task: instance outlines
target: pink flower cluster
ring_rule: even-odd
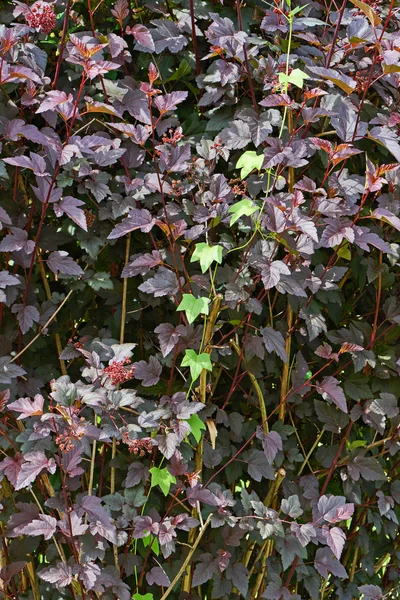
[[[27,24],[31,27],[36,29],[46,34],[50,33],[54,29],[56,25],[56,16],[52,7],[49,3],[39,0],[32,5],[29,12],[25,16]]]
[[[135,368],[132,364],[128,369],[124,366],[130,363],[129,357],[123,361],[113,363],[104,369],[103,372],[110,380],[113,385],[117,385],[129,380],[133,378]]]
[[[132,440],[129,436],[129,432],[124,432],[122,435],[122,441],[128,446],[129,452],[142,457],[147,453],[151,453],[153,448],[152,442],[150,438],[136,439]]]

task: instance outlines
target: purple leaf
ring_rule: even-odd
[[[79,206],[83,206],[86,204],[84,202],[75,198],[71,196],[65,196],[59,203],[54,205],[54,211],[56,216],[60,217],[64,212],[67,216],[84,230],[87,231],[87,225],[85,213],[82,209],[78,208]]]
[[[181,336],[185,335],[186,328],[182,325],[179,325],[176,327],[169,323],[162,323],[153,331],[158,335],[161,351],[164,358],[174,349],[178,342]]]
[[[396,159],[398,161],[400,161],[400,145],[398,141],[398,136],[395,131],[385,126],[383,127],[374,127],[369,133],[369,137],[377,141],[389,150]]]
[[[331,572],[335,577],[346,578],[349,576],[348,575],[345,569],[340,563],[338,559],[333,555],[332,551],[328,548],[319,548],[316,553],[314,563],[314,567],[323,578],[326,580]]]
[[[38,572],[38,576],[45,581],[46,581],[55,585],[57,589],[63,588],[69,585],[72,581],[73,575],[73,571],[71,566],[65,563],[58,562],[56,567],[49,567]]]
[[[190,158],[190,144],[179,146],[175,146],[169,149],[162,149],[160,157],[160,170],[168,172],[184,172],[188,169]]]
[[[271,465],[277,455],[278,451],[282,450],[282,439],[280,435],[276,432],[272,431],[266,434],[260,429],[257,437],[261,437],[265,455],[270,465]]]
[[[12,538],[20,536],[22,529],[31,522],[39,517],[39,512],[36,504],[19,502],[15,505],[19,512],[14,512],[8,520],[7,525],[7,536]]]
[[[227,56],[234,57],[240,55],[243,51],[243,47],[248,38],[247,34],[243,31],[236,31],[232,20],[226,17],[222,17],[216,13],[209,13],[213,21],[205,33],[205,34],[210,43],[214,46],[225,48]]]
[[[268,96],[259,103],[262,106],[267,107],[286,106],[290,106],[294,103],[292,99],[286,94],[273,94]]]
[[[12,275],[7,271],[3,270],[5,271],[0,271],[0,289],[4,289],[8,286],[14,286],[19,284],[20,282],[18,278],[13,275]]]
[[[390,223],[393,227],[399,231],[400,231],[400,218],[396,216],[391,212],[390,211],[383,208],[379,208],[374,210],[372,214],[372,216],[383,221]]]
[[[237,562],[232,565],[229,565],[226,572],[227,579],[232,581],[233,585],[239,590],[244,597],[248,596],[247,595],[249,584],[249,572],[242,562]]]
[[[43,413],[44,398],[39,394],[35,396],[33,401],[28,398],[21,398],[16,401],[12,403],[8,404],[7,408],[10,410],[21,413],[18,417],[18,420],[38,415],[42,415]]]
[[[78,276],[83,275],[83,271],[79,265],[70,257],[66,251],[55,251],[50,254],[47,261],[50,268],[56,274],[60,273],[64,275],[76,275]]]
[[[379,587],[375,585],[367,584],[368,585],[363,585],[358,587],[358,589],[363,595],[363,600],[381,600],[385,597],[380,587]]]
[[[187,499],[189,504],[193,507],[197,507],[197,502],[201,502],[213,506],[218,506],[218,500],[214,494],[210,490],[203,488],[201,484],[196,484],[195,486],[186,490]]]
[[[281,510],[292,518],[295,519],[302,515],[303,511],[300,504],[299,499],[297,495],[293,495],[286,499],[282,499],[281,504]]]
[[[385,473],[377,459],[370,457],[366,457],[361,454],[352,459],[347,466],[350,477],[355,481],[359,481],[360,476],[367,481],[386,481],[387,479]]]
[[[160,253],[158,250],[154,250],[150,253],[140,255],[125,266],[120,276],[123,278],[133,277],[139,275],[144,275],[148,273],[150,269],[162,263],[162,258]]]
[[[333,401],[339,409],[346,413],[348,412],[345,394],[340,386],[340,382],[336,378],[329,376],[330,377],[325,377],[321,383],[316,385],[316,389],[322,396],[326,400],[328,399]]]
[[[321,67],[308,67],[308,70],[312,73],[322,78],[330,81],[339,87],[343,90],[348,94],[351,94],[356,87],[356,81],[350,77],[344,74],[339,71],[333,69],[329,69]]]
[[[153,567],[150,571],[146,573],[146,580],[149,585],[156,585],[166,587],[170,586],[170,580],[164,570],[160,567]]]
[[[200,560],[196,565],[194,570],[192,584],[192,588],[203,584],[210,580],[218,571],[218,563],[216,558],[211,554],[207,553],[200,556]]]
[[[10,252],[22,250],[27,254],[31,254],[35,249],[35,242],[28,240],[28,235],[27,231],[17,228],[10,228],[11,234],[5,236],[0,244],[0,252]]]
[[[101,574],[101,570],[99,566],[89,560],[82,565],[75,565],[74,570],[83,583],[84,587],[89,591],[94,588],[97,581]]]
[[[27,168],[33,170],[34,174],[39,177],[49,176],[49,174],[46,170],[46,163],[43,157],[38,154],[31,152],[30,155],[30,159],[26,156],[20,156],[13,158],[3,158],[4,162],[22,168]]]
[[[265,289],[267,290],[275,286],[280,280],[282,274],[290,275],[290,271],[286,264],[279,260],[275,260],[269,265],[264,266],[261,272],[261,276]]]
[[[47,180],[43,178],[36,178],[37,187],[32,185],[32,189],[33,189],[38,199],[43,203],[55,203],[60,199],[63,194],[63,190],[55,186],[51,186]]]
[[[26,371],[17,365],[9,361],[11,357],[3,356],[0,359],[0,384],[8,384],[12,383],[12,379],[19,377],[26,374]]]
[[[94,496],[84,496],[75,507],[77,514],[81,517],[85,513],[90,517],[88,518],[95,521],[99,521],[105,525],[110,525],[110,517],[109,515],[102,505],[101,498]]]
[[[135,144],[143,145],[149,137],[151,133],[148,128],[140,124],[136,126],[130,124],[120,123],[107,123],[107,125],[114,128],[128,136]]]
[[[174,54],[179,52],[188,44],[188,40],[181,34],[178,25],[173,21],[165,19],[153,20],[152,23],[156,28],[151,31],[155,46],[155,52],[159,54],[168,48],[168,51]]]
[[[266,349],[268,353],[275,352],[282,359],[284,363],[288,362],[288,358],[285,347],[285,341],[281,333],[276,331],[271,327],[260,328],[260,329]]]
[[[107,239],[116,239],[138,229],[145,233],[149,233],[154,225],[155,220],[147,209],[132,209],[128,217],[115,227],[109,235]]]
[[[247,335],[245,343],[245,347],[246,357],[250,358],[256,356],[263,359],[265,354],[265,348],[263,344],[263,338],[259,336],[251,335]]]
[[[249,125],[245,122],[240,120],[234,120],[230,126],[226,128],[220,133],[219,137],[224,145],[225,146],[230,149],[240,149],[245,147],[251,140],[251,134]]]
[[[56,464],[54,458],[47,459],[46,455],[41,451],[33,451],[24,455],[24,462],[18,475],[15,487],[16,491],[27,487],[34,482],[36,478],[41,472],[44,469],[52,474],[54,474],[56,470]]]
[[[151,122],[148,104],[146,95],[139,89],[130,89],[124,96],[121,102],[116,101],[113,106],[122,112],[126,109],[133,118],[147,125],[151,125]]]
[[[83,461],[82,449],[75,447],[67,452],[64,451],[62,455],[62,466],[64,471],[71,477],[76,477],[84,473],[84,468],[77,466]]]
[[[119,21],[123,21],[125,18],[129,16],[129,5],[127,0],[117,0],[114,7],[111,11],[112,15]]]
[[[150,32],[147,27],[141,24],[136,24],[133,28],[127,27],[126,33],[133,35],[137,43],[135,47],[136,50],[155,52],[155,45],[152,37]]]
[[[307,523],[303,525],[299,525],[298,523],[291,523],[291,530],[294,534],[302,546],[306,547],[311,540],[312,539],[317,537],[317,532],[315,528],[311,523]]]
[[[264,478],[273,481],[275,480],[275,474],[274,470],[270,465],[265,459],[265,453],[258,450],[253,450],[248,453],[244,454],[243,457],[247,462],[248,475],[256,481],[260,481]]]
[[[0,222],[6,225],[11,225],[12,223],[11,219],[5,210],[1,207],[0,208]]]
[[[149,470],[148,467],[140,463],[132,463],[129,467],[125,483],[125,486],[128,488],[133,487],[137,485],[141,482],[146,482],[149,474]]]
[[[150,516],[140,516],[135,518],[134,522],[134,526],[133,537],[136,539],[141,539],[146,537],[150,535],[150,534],[154,535],[158,535],[159,531],[159,523],[154,521]]]
[[[20,454],[16,454],[15,456],[11,457],[7,457],[2,461],[0,463],[0,472],[4,473],[12,485],[15,487],[17,483],[18,476],[21,470],[22,465],[24,461],[24,457]]]
[[[9,581],[22,570],[27,565],[27,561],[16,561],[4,566],[0,570],[0,579],[5,582]]]
[[[107,36],[109,43],[110,53],[113,59],[114,58],[118,57],[128,46],[127,42],[120,36],[110,32]]]
[[[329,528],[323,525],[322,532],[326,540],[329,547],[339,561],[345,544],[346,538],[345,533],[338,527]]]
[[[178,91],[169,93],[159,96],[154,99],[154,103],[157,108],[161,114],[165,114],[165,113],[175,109],[177,105],[183,102],[188,96],[188,92],[182,91]]]
[[[335,109],[336,115],[330,118],[332,126],[335,128],[338,135],[342,141],[351,143],[356,140],[362,139],[367,134],[368,124],[359,120],[357,111],[353,106],[351,102],[343,99],[340,104],[339,108],[337,108],[335,103]],[[357,132],[355,135],[355,129],[357,123]]]
[[[40,319],[40,313],[36,307],[22,304],[14,304],[12,307],[12,312],[17,315],[17,319],[19,323],[21,330],[23,334],[27,333],[30,330],[34,323],[38,323]]]
[[[81,535],[87,530],[89,526],[82,522],[82,518],[74,511],[72,511],[67,514],[65,514],[62,520],[58,521],[58,525],[60,529],[64,536],[69,537],[73,537]]]
[[[179,283],[174,271],[171,270],[164,267],[160,267],[157,272],[152,278],[148,279],[137,288],[141,291],[149,294],[153,294],[155,297],[172,296],[179,292]]]
[[[52,537],[56,530],[57,524],[57,520],[49,515],[40,514],[38,519],[33,520],[32,522],[24,526],[19,532],[26,535],[35,536],[43,535],[45,540],[48,540]]]
[[[175,451],[179,444],[178,436],[174,433],[167,433],[156,437],[156,441],[158,442],[158,447],[161,453],[168,459],[172,457]]]
[[[353,228],[355,237],[354,239],[354,243],[363,249],[369,252],[370,251],[369,244],[388,254],[392,254],[392,251],[389,245],[383,240],[375,233],[371,232],[368,228],[364,227],[354,226]]]
[[[134,377],[142,381],[142,385],[145,387],[149,387],[157,384],[160,378],[162,370],[162,366],[157,359],[153,356],[151,356],[148,363],[143,360],[133,364],[135,368]]]
[[[333,219],[329,218],[324,220],[326,225],[327,225],[323,231],[320,241],[321,246],[324,247],[332,248],[340,244],[345,239],[351,243],[354,242],[355,235],[352,222],[346,219],[342,221],[339,219]]]

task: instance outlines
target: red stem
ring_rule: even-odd
[[[68,26],[70,10],[70,6],[71,0],[67,0],[67,3],[64,18],[62,34],[62,37],[60,45],[59,54],[56,67],[53,84],[52,85],[53,89],[57,88],[56,87],[60,71],[61,64],[64,50],[65,46],[66,37]]]
[[[190,0],[190,15],[191,19],[192,39],[194,52],[195,56],[196,66],[196,73],[197,77],[201,73],[200,62],[198,51],[197,39],[196,34],[195,23],[194,0]]]

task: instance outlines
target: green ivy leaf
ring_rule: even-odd
[[[190,418],[185,421],[190,425],[191,431],[197,443],[199,443],[201,439],[202,435],[201,431],[206,430],[206,426],[202,420],[201,420],[197,414],[193,414]]]
[[[153,594],[149,593],[143,595],[139,593],[136,593],[132,596],[133,600],[154,600]]]
[[[236,203],[229,208],[228,213],[232,214],[230,222],[230,227],[236,222],[243,216],[250,216],[257,211],[257,206],[253,202],[253,201],[247,198],[244,199]]]
[[[152,535],[145,536],[147,537],[142,538],[142,540],[144,547],[151,546],[151,549],[157,557],[160,553],[160,549],[158,539],[156,538]]]
[[[193,382],[199,377],[203,369],[210,371],[212,370],[212,365],[210,355],[206,353],[197,354],[193,349],[187,349],[184,357],[181,364],[183,366],[188,366],[190,370],[191,377]]]
[[[299,6],[295,8],[289,13],[289,17],[293,17],[298,13],[304,9],[309,5],[307,3],[306,5],[300,6]]]
[[[196,298],[191,294],[183,294],[182,300],[177,309],[179,311],[185,311],[186,317],[190,325],[200,314],[209,315],[209,299],[204,297]]]
[[[211,246],[205,243],[200,243],[195,245],[195,249],[191,258],[191,262],[199,261],[201,267],[202,273],[205,273],[214,261],[221,264],[222,260],[222,246],[217,245]]]
[[[172,483],[176,483],[176,478],[170,474],[167,468],[159,469],[161,468],[153,467],[150,469],[151,477],[151,487],[159,486],[163,492],[166,497],[169,492]]]
[[[260,170],[262,166],[264,159],[264,154],[257,155],[256,151],[245,151],[241,156],[237,162],[236,168],[241,168],[241,179],[245,179],[249,173],[255,169]]]
[[[304,84],[304,80],[310,78],[306,73],[299,69],[294,69],[288,76],[284,73],[279,73],[279,82],[282,84],[288,84],[290,83],[302,89]]]

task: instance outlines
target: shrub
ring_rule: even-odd
[[[398,597],[399,554],[399,302],[400,208],[399,79],[400,67],[399,12],[394,2],[347,0],[332,2],[220,3],[209,0],[86,2],[38,2],[3,6],[0,34],[1,72],[0,131],[3,157],[0,163],[2,237],[0,378],[1,388],[2,598],[158,600],[168,598],[373,599]]]

